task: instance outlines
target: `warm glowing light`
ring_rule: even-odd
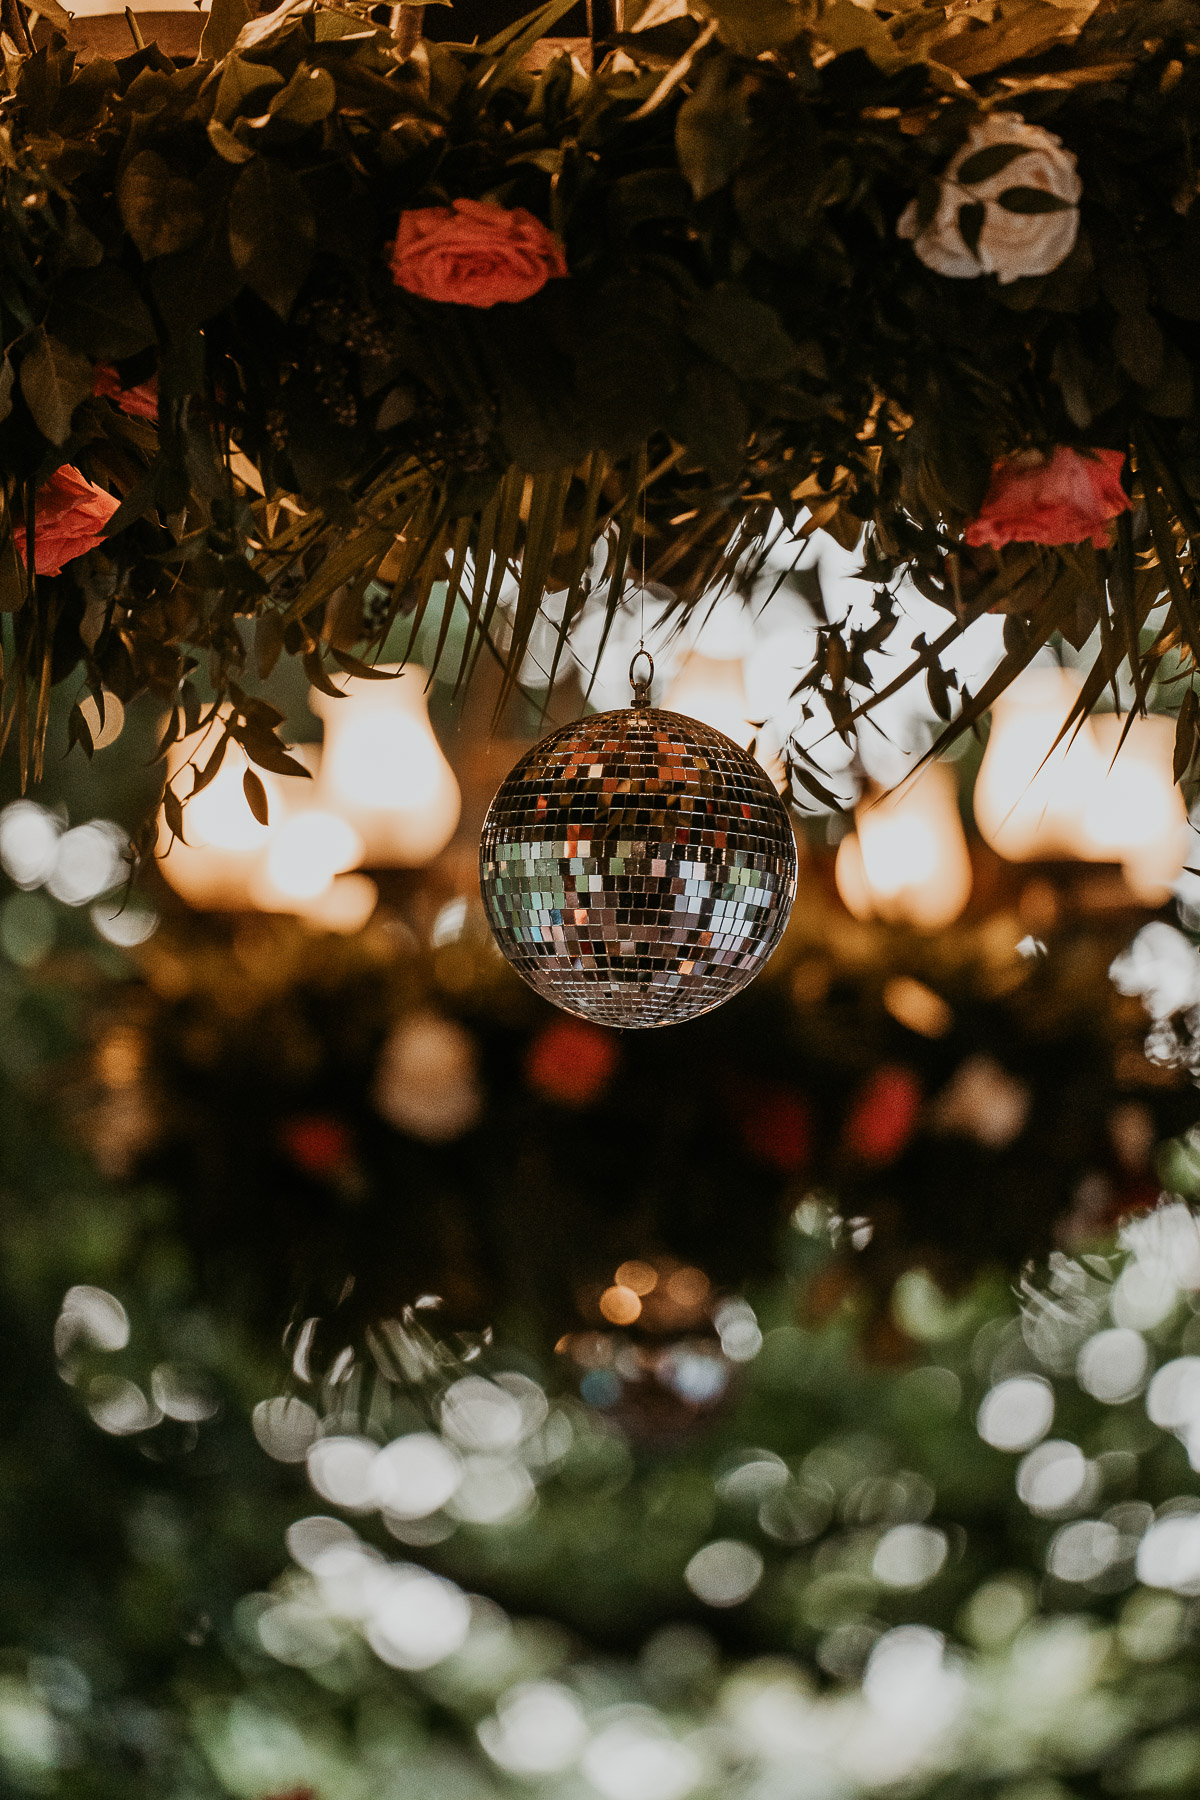
[[[447,845],[457,825],[461,805],[458,785],[431,729],[425,693],[426,671],[411,663],[388,680],[347,679],[342,700],[313,691],[309,703],[325,723],[325,738],[317,800],[352,823],[362,836],[367,865],[420,866],[430,861]]]
[[[330,887],[334,877],[353,867],[362,857],[363,841],[353,824],[333,813],[314,808],[293,813],[272,830],[262,867],[252,889],[253,899],[264,910],[292,910],[294,903],[314,901]]]
[[[638,1319],[642,1310],[642,1301],[636,1292],[630,1287],[615,1285],[604,1290],[599,1302],[600,1311],[609,1322],[618,1325],[630,1325]]]
[[[982,836],[997,852],[1011,860],[1066,856],[1092,861],[1121,863],[1129,886],[1143,903],[1158,905],[1166,900],[1187,859],[1186,811],[1173,779],[1174,722],[1162,716],[1094,715],[1051,749],[1081,688],[1078,676],[1064,669],[1038,668],[1023,675],[993,708],[992,729],[975,788],[975,814]]]
[[[658,1283],[658,1273],[652,1264],[637,1260],[631,1260],[623,1263],[616,1271],[615,1282],[617,1286],[631,1289],[636,1296],[643,1297],[653,1292]]]
[[[286,808],[285,791],[312,785],[297,778],[282,779],[256,769],[266,791],[271,823],[264,826],[254,815],[245,796],[243,778],[250,765],[242,746],[230,742],[216,777],[185,805],[185,841],[173,840],[161,816],[158,847],[161,871],[171,886],[191,905],[201,909],[242,909],[252,904],[251,892],[267,842]],[[213,730],[202,743],[199,733],[174,744],[168,754],[168,779],[176,779],[192,756],[202,767],[216,746],[217,734]],[[187,776],[180,783],[186,791]]]
[[[668,690],[663,703],[665,709],[700,721],[709,725],[746,749],[755,743],[757,759],[776,783],[782,785],[783,770],[780,758],[764,744],[762,721],[751,720],[742,663],[735,659],[717,659],[693,651]]]
[[[1126,718],[1112,714],[1096,716],[1092,722],[1103,765],[1103,775],[1080,821],[1082,855],[1090,860],[1121,861],[1128,884],[1143,903],[1156,906],[1165,903],[1187,860],[1188,827],[1186,809],[1173,775],[1174,721],[1162,715]],[[1128,723],[1123,744],[1120,736]]]
[[[990,736],[976,783],[974,799],[975,819],[986,842],[1006,859],[1017,860],[1078,854],[1079,822],[1103,775],[1098,747],[1089,722],[1054,748],[1056,739],[1081,687],[1077,677],[1063,668],[1039,668],[1025,672],[993,707]]]
[[[957,808],[957,785],[951,769],[934,764],[912,781],[889,794],[864,803],[857,812],[857,831],[842,840],[834,870],[838,889],[845,905],[857,917],[909,923],[923,930],[937,930],[955,920],[968,902],[972,884],[971,865]]]

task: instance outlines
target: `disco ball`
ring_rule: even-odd
[[[503,955],[534,989],[565,1011],[609,1026],[644,1028],[674,1024],[710,1011],[746,986],[764,965],[786,927],[796,889],[796,846],[786,807],[755,758],[719,732],[695,720],[642,704],[581,719],[547,736],[521,759],[500,787],[484,823],[480,853],[481,889],[490,924]]]

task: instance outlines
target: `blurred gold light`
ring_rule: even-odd
[[[882,996],[884,1007],[893,1018],[908,1029],[928,1038],[937,1038],[945,1035],[953,1025],[953,1012],[944,999],[926,984],[907,976],[894,976],[885,983]]]
[[[857,831],[842,840],[834,868],[838,891],[848,910],[859,919],[879,918],[889,922],[906,922],[926,931],[941,929],[960,915],[971,893],[972,870],[957,805],[957,782],[950,768],[934,763],[910,783],[860,806],[856,816]]]
[[[599,1302],[600,1311],[610,1323],[623,1326],[632,1324],[640,1317],[643,1302],[632,1288],[614,1284],[604,1291]]]
[[[651,1265],[643,1261],[631,1260],[625,1262],[617,1269],[615,1279],[617,1285],[631,1289],[638,1297],[643,1297],[652,1292],[658,1284],[658,1271]]]
[[[413,663],[400,670],[390,667],[391,680],[347,679],[342,700],[313,691],[309,703],[326,725],[317,801],[354,825],[364,842],[363,861],[376,866],[420,866],[432,860],[448,843],[457,826],[461,803],[457,781],[430,727],[425,690],[426,672]]]
[[[677,1306],[690,1310],[702,1306],[708,1297],[710,1284],[707,1276],[698,1268],[686,1266],[676,1270],[668,1277],[665,1285],[667,1296]]]

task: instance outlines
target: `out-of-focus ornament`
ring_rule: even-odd
[[[797,855],[787,809],[765,773],[747,752],[715,729],[649,705],[649,678],[635,681],[632,670],[648,655],[640,651],[631,666],[634,706],[582,719],[549,735],[525,755],[502,784],[485,820],[480,849],[481,888],[488,919],[503,955],[529,984],[563,1010],[615,1027],[647,1028],[680,1022],[711,1010],[745,986],[764,965],[785,928],[795,893]]]
[[[972,869],[957,804],[957,784],[951,771],[937,763],[891,793],[871,799],[858,809],[856,832],[842,839],[834,871],[838,890],[849,911],[860,919],[879,918],[889,922],[907,922],[926,932],[941,929],[959,917],[972,891]]]
[[[343,685],[344,698],[336,699],[314,690],[309,703],[326,725],[317,801],[353,825],[363,839],[365,865],[417,867],[427,864],[444,849],[457,827],[461,802],[456,779],[430,727],[425,691],[426,671],[413,663],[402,668],[380,667],[392,679],[349,678]]]

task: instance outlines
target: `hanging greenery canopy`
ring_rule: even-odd
[[[1200,361],[1200,208],[1193,146],[1200,120],[1200,5],[1184,0],[974,0],[954,5],[819,0],[650,0],[585,72],[564,52],[532,72],[529,52],[570,8],[557,0],[486,44],[405,44],[361,10],[294,0],[250,19],[241,0],[216,0],[196,61],[181,67],[153,46],[85,62],[60,33],[35,50],[4,36],[0,563],[6,737],[35,777],[53,684],[158,694],[171,710],[167,742],[209,721],[205,748],[167,797],[169,819],[235,738],[261,767],[295,774],[272,709],[244,686],[293,654],[320,688],[340,669],[362,674],[397,622],[466,606],[471,626],[451,676],[465,680],[482,652],[502,657],[508,694],[549,594],[561,645],[593,590],[616,609],[631,565],[669,588],[681,614],[717,585],[747,583],[780,538],[823,530],[862,552],[875,617],[853,629],[827,626],[808,681],[846,738],[878,697],[865,656],[887,641],[902,578],[946,606],[946,627],[896,677],[922,679],[951,731],[970,725],[1054,632],[1099,645],[1078,709],[1087,710],[1127,663],[1140,701],[1157,672],[1178,685],[1180,774],[1195,749],[1200,469],[1195,372]],[[938,657],[983,610],[1008,613],[1005,657],[979,693],[956,696]],[[91,747],[78,709],[71,736]]]

